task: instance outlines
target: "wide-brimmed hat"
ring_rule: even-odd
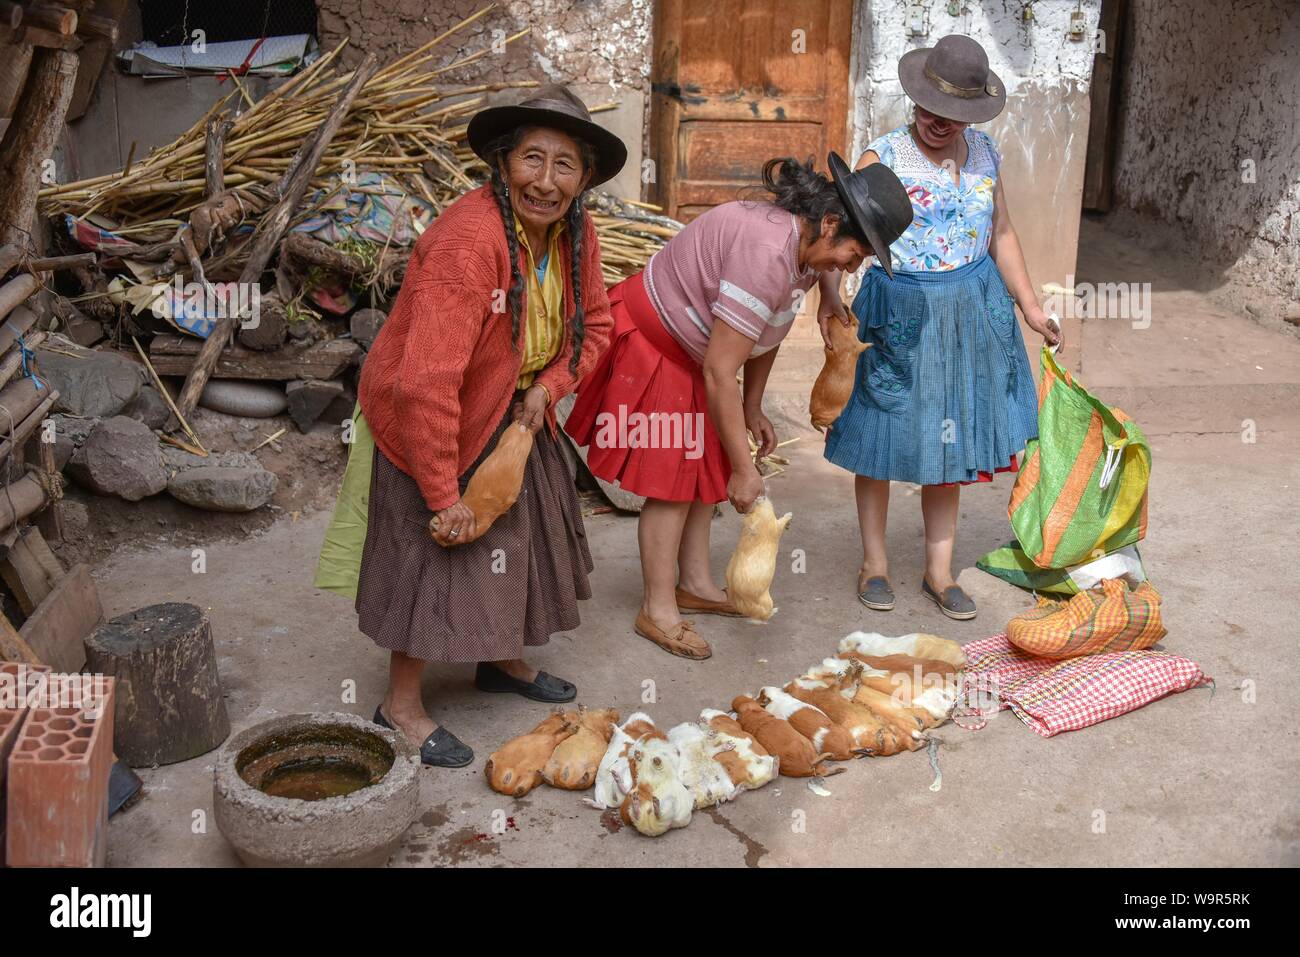
[[[895,173],[882,163],[875,163],[853,172],[836,152],[831,152],[827,158],[832,180],[854,226],[868,240],[877,259],[892,279],[890,245],[903,234],[913,221],[913,208],[907,191]]]
[[[494,161],[483,152],[489,144],[499,136],[520,126],[537,126],[558,129],[590,144],[596,152],[595,166],[589,187],[605,182],[617,175],[627,160],[627,147],[617,136],[591,121],[587,108],[578,97],[562,85],[556,84],[541,88],[532,96],[516,105],[492,107],[479,112],[470,119],[467,131],[468,144],[480,158],[489,163]]]
[[[987,54],[978,42],[966,35],[950,35],[939,40],[934,47],[912,50],[902,56],[898,66],[898,75],[905,92],[918,106],[941,117],[963,123],[981,123],[992,119],[1003,110],[1006,100],[1006,88],[1000,78],[989,69]]]

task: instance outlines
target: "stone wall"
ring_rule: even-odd
[[[1224,279],[1269,287],[1287,299],[1300,300],[1300,43],[1300,6],[1290,0],[1239,0],[1231,4],[1208,0],[1132,0],[1122,69],[1119,141],[1115,161],[1115,202],[1185,228]]]

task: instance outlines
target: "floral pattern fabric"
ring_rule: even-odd
[[[866,147],[898,176],[913,202],[914,220],[904,234],[891,247],[891,264],[894,271],[914,272],[952,270],[973,262],[987,253],[991,239],[994,197],[1001,157],[988,135],[968,127],[963,133],[968,147],[966,164],[960,169],[960,183],[954,182],[951,171],[932,162],[916,145],[906,125],[879,138]]]

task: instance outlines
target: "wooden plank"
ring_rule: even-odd
[[[44,540],[39,530],[30,526],[19,533],[0,563],[0,575],[25,613],[30,616],[51,592],[64,573],[62,568]]]
[[[84,640],[103,619],[103,611],[94,581],[86,564],[78,564],[65,575],[20,629],[20,636],[40,659],[58,672],[79,672],[85,661]]]
[[[356,343],[344,338],[306,345],[295,343],[273,352],[260,352],[239,346],[230,346],[220,352],[213,377],[282,381],[298,379],[336,379],[360,358],[362,351]],[[158,335],[150,343],[149,358],[159,376],[187,375],[193,367],[202,345],[198,340],[169,335]]]

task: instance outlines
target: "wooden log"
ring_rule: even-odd
[[[102,620],[103,613],[96,587],[88,566],[79,563],[67,573],[21,627],[20,634],[42,662],[61,672],[79,672],[86,660],[84,640]]]
[[[260,282],[261,276],[299,204],[323,154],[346,116],[362,86],[375,74],[378,64],[374,53],[368,54],[317,132],[299,151],[290,165],[290,171],[278,184],[277,192],[282,198],[262,219],[251,241],[249,257],[238,280],[247,287]],[[188,415],[195,407],[207,381],[217,367],[222,351],[235,329],[237,316],[229,315],[220,318],[202,348],[188,373],[177,404],[182,414]]]
[[[82,13],[77,24],[76,32],[81,35],[92,38],[105,40],[111,45],[117,42],[119,35],[118,23],[113,19],[93,14]]]
[[[35,212],[43,161],[53,155],[55,144],[63,126],[77,71],[78,59],[74,54],[63,51],[42,49],[34,53],[30,73],[15,109],[11,124],[0,144],[0,168],[6,171],[6,188],[0,191],[0,243],[11,243],[26,247]]]
[[[0,434],[5,440],[7,449],[9,436],[51,392],[48,386],[41,388],[33,378],[25,377],[0,390]]]
[[[40,282],[36,277],[28,273],[24,273],[4,283],[0,288],[0,320],[5,317],[37,291],[40,287]],[[3,198],[4,192],[0,190],[0,205],[4,202]]]
[[[78,21],[78,12],[70,8],[49,4],[31,4],[25,7],[22,23],[28,26],[51,31],[64,36],[70,36],[76,32]]]
[[[26,43],[7,48],[6,56],[0,59],[0,118],[11,117],[27,78],[34,48]],[[13,31],[0,26],[0,33],[12,33]]]
[[[278,350],[284,345],[288,336],[288,321],[284,304],[280,297],[274,293],[269,293],[262,296],[260,304],[258,325],[246,329],[241,328],[238,333],[238,343],[244,347],[262,352]]]
[[[50,501],[51,495],[50,486],[34,474],[29,474],[0,490],[0,529],[8,529],[45,506]]]
[[[17,341],[18,337],[26,335],[36,322],[37,317],[34,311],[24,306],[18,306],[11,311],[6,321],[0,325],[0,354],[4,353]]]
[[[165,603],[146,607],[115,618],[96,629],[85,641],[87,662],[93,672],[117,676],[119,693],[115,706],[115,745],[118,755],[133,767],[171,764],[198,756],[215,749],[228,737],[230,730],[208,618],[196,605],[182,603]]]
[[[98,258],[96,254],[92,252],[64,256],[35,258],[27,261],[26,268],[32,272],[50,272],[75,269],[79,267],[90,267],[96,265]]]
[[[336,339],[318,343],[293,343],[273,352],[258,352],[236,345],[220,351],[212,377],[283,381],[299,379],[335,379],[361,358],[362,349],[350,340]],[[193,339],[161,334],[151,341],[149,358],[157,373],[164,376],[186,375],[192,371],[201,348]]]
[[[0,25],[15,30],[19,27],[22,21],[24,12],[20,4],[6,0],[0,0]]]
[[[210,200],[224,190],[224,145],[226,135],[233,125],[233,121],[220,117],[209,120],[206,130],[205,159],[205,197]]]
[[[24,444],[39,427],[51,410],[58,397],[59,393],[47,385],[39,392],[43,399],[23,420],[15,425],[11,434],[6,430],[0,445],[0,462]],[[8,388],[14,388],[22,383],[31,382],[31,379],[25,378],[19,383],[15,383]],[[0,414],[0,423],[8,424],[6,419]]]
[[[21,261],[23,254],[22,249],[16,245],[8,245],[0,246],[0,277],[4,276],[15,266]]]
[[[41,49],[68,52],[76,51],[83,46],[84,40],[76,35],[64,35],[57,32],[29,25],[22,25],[15,30],[0,27],[0,44],[24,44]]]
[[[4,387],[22,367],[22,355],[20,350],[14,349],[0,358],[0,388]],[[29,349],[34,350],[46,340],[46,332],[34,332],[26,335],[24,339]]]

